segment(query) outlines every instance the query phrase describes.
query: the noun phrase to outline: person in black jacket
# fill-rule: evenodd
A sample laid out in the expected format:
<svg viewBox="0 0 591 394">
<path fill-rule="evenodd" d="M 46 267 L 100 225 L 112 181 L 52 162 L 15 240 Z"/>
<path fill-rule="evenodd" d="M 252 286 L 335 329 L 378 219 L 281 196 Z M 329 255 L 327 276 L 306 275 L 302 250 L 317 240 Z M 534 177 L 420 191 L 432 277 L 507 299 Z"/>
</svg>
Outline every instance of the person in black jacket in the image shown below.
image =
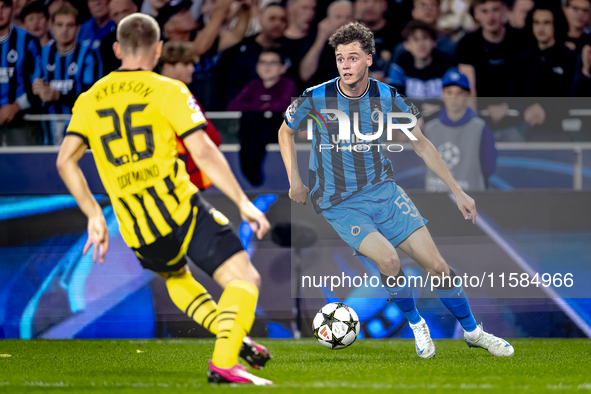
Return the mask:
<svg viewBox="0 0 591 394">
<path fill-rule="evenodd" d="M 576 55 L 564 45 L 568 28 L 566 19 L 560 9 L 551 4 L 538 4 L 529 13 L 526 21 L 527 31 L 532 33 L 536 40 L 536 46 L 522 54 L 519 58 L 514 76 L 512 96 L 517 97 L 571 97 L 575 72 Z M 525 122 L 532 128 L 528 135 L 528 139 L 541 140 L 562 140 L 564 136 L 561 132 L 560 120 L 568 104 L 562 109 L 562 105 L 572 101 L 543 100 L 528 101 L 523 112 Z"/>
</svg>

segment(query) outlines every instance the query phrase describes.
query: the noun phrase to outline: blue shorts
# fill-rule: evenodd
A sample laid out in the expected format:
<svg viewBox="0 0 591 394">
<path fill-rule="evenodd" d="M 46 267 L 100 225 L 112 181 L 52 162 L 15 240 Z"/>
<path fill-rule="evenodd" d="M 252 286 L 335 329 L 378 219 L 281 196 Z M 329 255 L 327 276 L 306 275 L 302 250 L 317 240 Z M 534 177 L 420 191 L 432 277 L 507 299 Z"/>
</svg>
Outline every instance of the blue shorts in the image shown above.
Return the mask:
<svg viewBox="0 0 591 394">
<path fill-rule="evenodd" d="M 357 193 L 333 207 L 322 211 L 323 215 L 345 242 L 357 251 L 362 241 L 368 234 L 378 231 L 395 247 L 397 246 L 415 231 L 426 224 L 427 220 L 423 218 L 403 189 L 395 183 L 387 181 L 379 184 L 369 190 Z"/>
</svg>

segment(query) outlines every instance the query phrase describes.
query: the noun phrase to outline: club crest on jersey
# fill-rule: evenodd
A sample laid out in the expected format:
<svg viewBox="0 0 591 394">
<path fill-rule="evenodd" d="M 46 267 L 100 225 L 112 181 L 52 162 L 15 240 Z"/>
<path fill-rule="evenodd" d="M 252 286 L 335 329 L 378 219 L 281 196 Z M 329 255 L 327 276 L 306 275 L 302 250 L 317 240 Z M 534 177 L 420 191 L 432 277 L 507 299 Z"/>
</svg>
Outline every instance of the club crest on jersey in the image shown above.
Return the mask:
<svg viewBox="0 0 591 394">
<path fill-rule="evenodd" d="M 356 225 L 351 225 L 351 234 L 356 237 L 357 236 L 360 234 L 361 230 L 360 226 Z"/>
<path fill-rule="evenodd" d="M 68 68 L 67 73 L 68 71 L 68 75 L 73 76 L 78 72 L 78 67 L 76 63 L 74 62 L 72 62 Z"/>
<path fill-rule="evenodd" d="M 12 49 L 8 52 L 7 57 L 7 61 L 10 63 L 15 63 L 18 59 L 18 54 L 16 50 Z"/>
</svg>

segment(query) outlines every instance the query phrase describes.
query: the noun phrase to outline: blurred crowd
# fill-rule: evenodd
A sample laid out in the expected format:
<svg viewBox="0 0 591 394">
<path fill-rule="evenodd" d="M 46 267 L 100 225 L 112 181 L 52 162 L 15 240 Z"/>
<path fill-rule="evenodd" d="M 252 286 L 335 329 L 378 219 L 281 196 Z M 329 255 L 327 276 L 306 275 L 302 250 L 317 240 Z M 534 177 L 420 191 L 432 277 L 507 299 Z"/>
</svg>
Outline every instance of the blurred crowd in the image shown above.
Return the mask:
<svg viewBox="0 0 591 394">
<path fill-rule="evenodd" d="M 370 76 L 393 86 L 419 104 L 427 115 L 442 108 L 442 77 L 452 67 L 467 77 L 471 108 L 485 119 L 497 141 L 562 141 L 577 140 L 563 128 L 569 109 L 590 103 L 576 98 L 591 96 L 591 63 L 590 0 L 514 0 L 511 5 L 502 0 L 336 0 L 283 0 L 113 0 L 0 0 L 0 145 L 58 144 L 64 123 L 44 122 L 41 130 L 23 119 L 23 114 L 69 114 L 76 97 L 103 76 L 119 67 L 120 63 L 113 53 L 116 27 L 123 17 L 138 11 L 154 16 L 160 25 L 166 46 L 159 70 L 166 68 L 168 75 L 185 82 L 206 111 L 242 111 L 241 139 L 248 140 L 253 133 L 263 137 L 262 143 L 273 142 L 281 116 L 292 100 L 307 88 L 338 76 L 333 50 L 327 40 L 340 27 L 356 19 L 370 28 L 375 35 L 376 55 L 370 70 Z"/>
</svg>

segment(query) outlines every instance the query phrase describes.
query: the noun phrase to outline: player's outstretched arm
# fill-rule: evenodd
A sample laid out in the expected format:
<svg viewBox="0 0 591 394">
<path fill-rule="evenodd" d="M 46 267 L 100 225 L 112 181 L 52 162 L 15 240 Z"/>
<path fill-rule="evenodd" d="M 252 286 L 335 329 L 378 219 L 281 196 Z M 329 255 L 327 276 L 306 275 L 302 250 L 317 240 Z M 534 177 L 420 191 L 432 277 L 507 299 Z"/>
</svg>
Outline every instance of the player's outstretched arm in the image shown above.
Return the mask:
<svg viewBox="0 0 591 394">
<path fill-rule="evenodd" d="M 428 168 L 444 182 L 451 190 L 456 200 L 458 207 L 466 220 L 471 220 L 475 224 L 477 213 L 474 200 L 465 193 L 453 177 L 434 145 L 422 134 L 420 127 L 416 126 L 411 133 L 417 138 L 416 142 L 411 140 L 411 144 L 416 154 L 423 159 Z"/>
<path fill-rule="evenodd" d="M 284 121 L 279 131 L 278 138 L 281 153 L 287 173 L 290 184 L 289 197 L 297 203 L 305 203 L 309 190 L 303 183 L 299 173 L 297 161 L 297 153 L 294 138 L 295 131 L 289 128 L 289 127 Z"/>
<path fill-rule="evenodd" d="M 269 229 L 270 225 L 264 214 L 253 205 L 243 191 L 231 170 L 230 166 L 221 152 L 205 132 L 195 132 L 184 138 L 183 142 L 190 153 L 197 166 L 208 176 L 212 183 L 237 205 L 240 210 L 242 219 L 249 223 L 253 231 L 256 232 L 258 238 L 261 239 Z"/>
<path fill-rule="evenodd" d="M 109 244 L 108 230 L 101 207 L 95 199 L 88 187 L 86 180 L 81 170 L 78 165 L 78 162 L 88 148 L 88 147 L 80 137 L 70 135 L 65 137 L 60 150 L 56 164 L 59 173 L 63 181 L 81 209 L 88 219 L 88 233 L 89 237 L 82 254 L 86 254 L 90 247 L 94 245 L 93 261 L 97 262 L 97 255 L 100 248 L 100 262 L 103 263 L 105 255 L 108 250 Z"/>
</svg>

